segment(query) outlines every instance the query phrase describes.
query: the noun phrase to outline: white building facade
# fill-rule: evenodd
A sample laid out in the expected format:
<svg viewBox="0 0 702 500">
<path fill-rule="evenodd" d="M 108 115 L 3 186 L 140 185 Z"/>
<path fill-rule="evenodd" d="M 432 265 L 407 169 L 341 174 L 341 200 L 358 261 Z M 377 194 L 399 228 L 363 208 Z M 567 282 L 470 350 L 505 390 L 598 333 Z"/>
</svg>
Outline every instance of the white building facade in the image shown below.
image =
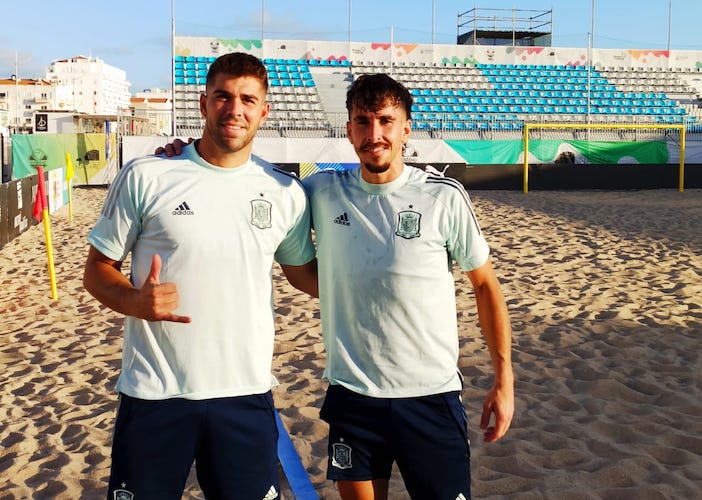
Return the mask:
<svg viewBox="0 0 702 500">
<path fill-rule="evenodd" d="M 0 78 L 0 133 L 5 135 L 11 131 L 16 132 L 29 130 L 33 128 L 33 118 L 35 113 L 55 109 L 58 103 L 59 88 L 55 83 L 44 79 L 18 79 L 14 78 L 4 79 Z"/>
<path fill-rule="evenodd" d="M 67 59 L 56 60 L 47 68 L 46 79 L 56 83 L 58 89 L 57 94 L 57 110 L 61 110 L 98 115 L 117 114 L 119 110 L 127 109 L 130 103 L 129 82 L 126 77 L 126 72 L 107 64 L 99 58 L 80 56 Z"/>
<path fill-rule="evenodd" d="M 133 117 L 145 120 L 149 125 L 152 134 L 157 135 L 170 135 L 172 132 L 172 107 L 171 90 L 157 89 L 148 89 L 142 92 L 138 92 L 130 101 L 130 110 Z"/>
</svg>

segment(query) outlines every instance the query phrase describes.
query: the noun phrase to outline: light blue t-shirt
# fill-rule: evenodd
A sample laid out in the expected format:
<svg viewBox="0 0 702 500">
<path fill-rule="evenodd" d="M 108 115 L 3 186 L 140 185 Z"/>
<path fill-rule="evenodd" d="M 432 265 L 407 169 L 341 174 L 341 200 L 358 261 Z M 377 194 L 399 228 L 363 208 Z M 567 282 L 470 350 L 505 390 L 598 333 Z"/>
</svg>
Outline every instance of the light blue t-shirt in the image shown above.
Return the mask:
<svg viewBox="0 0 702 500">
<path fill-rule="evenodd" d="M 158 253 L 164 261 L 159 281 L 177 283 L 180 304 L 175 313 L 190 316 L 193 323 L 151 322 L 128 316 L 125 321 L 122 367 L 117 386 L 118 390 L 134 397 L 145 399 L 183 398 L 202 399 L 264 393 L 276 383 L 271 374 L 274 332 L 273 296 L 271 275 L 273 260 L 286 265 L 303 265 L 315 257 L 310 232 L 310 215 L 308 201 L 300 182 L 292 175 L 256 158 L 237 168 L 220 168 L 204 162 L 192 143 L 180 157 L 168 158 L 150 156 L 132 161 L 123 168 L 111 186 L 100 216 L 87 239 L 95 248 L 111 259 L 122 261 L 131 253 L 131 282 L 140 288 L 150 270 L 153 254 Z"/>
<path fill-rule="evenodd" d="M 453 260 L 466 272 L 479 267 L 488 261 L 489 248 L 481 233 L 468 196 L 460 183 L 453 179 L 430 175 L 417 168 L 405 166 L 401 175 L 388 184 L 368 184 L 362 178 L 360 169 L 343 172 L 322 172 L 303 180 L 310 199 L 319 266 L 320 303 L 323 335 L 327 354 L 325 376 L 333 384 L 340 384 L 356 392 L 375 397 L 415 397 L 462 389 L 461 377 L 457 368 L 458 342 L 454 279 L 452 272 Z"/>
</svg>

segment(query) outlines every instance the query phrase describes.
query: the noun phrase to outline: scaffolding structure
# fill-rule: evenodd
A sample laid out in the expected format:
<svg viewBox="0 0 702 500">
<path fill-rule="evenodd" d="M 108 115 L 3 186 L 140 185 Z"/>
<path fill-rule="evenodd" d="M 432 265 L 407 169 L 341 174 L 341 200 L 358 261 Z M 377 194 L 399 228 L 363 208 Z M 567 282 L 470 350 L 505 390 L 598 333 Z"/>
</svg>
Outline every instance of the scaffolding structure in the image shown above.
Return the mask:
<svg viewBox="0 0 702 500">
<path fill-rule="evenodd" d="M 485 45 L 551 47 L 552 35 L 553 10 L 548 10 L 498 9 L 480 9 L 476 7 L 465 12 L 458 14 L 457 39 L 457 45 Z"/>
</svg>

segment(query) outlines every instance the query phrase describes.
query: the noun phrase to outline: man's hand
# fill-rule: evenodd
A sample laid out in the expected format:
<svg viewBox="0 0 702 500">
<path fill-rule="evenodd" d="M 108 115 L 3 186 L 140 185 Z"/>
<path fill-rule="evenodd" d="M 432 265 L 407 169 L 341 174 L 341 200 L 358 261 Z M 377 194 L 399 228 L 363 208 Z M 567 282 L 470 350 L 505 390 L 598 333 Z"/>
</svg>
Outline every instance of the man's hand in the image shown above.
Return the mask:
<svg viewBox="0 0 702 500">
<path fill-rule="evenodd" d="M 152 265 L 148 276 L 139 292 L 139 312 L 136 316 L 149 321 L 167 321 L 183 323 L 191 323 L 190 317 L 171 314 L 178 306 L 178 291 L 175 283 L 160 283 L 159 276 L 162 265 L 161 257 L 155 253 L 152 260 Z"/>
<path fill-rule="evenodd" d="M 154 153 L 156 155 L 160 155 L 165 153 L 167 157 L 180 156 L 182 153 L 182 148 L 191 143 L 195 140 L 193 138 L 189 138 L 187 143 L 183 142 L 181 139 L 177 138 L 171 143 L 169 143 L 162 147 L 157 148 Z"/>
<path fill-rule="evenodd" d="M 87 291 L 100 302 L 116 312 L 150 321 L 168 321 L 184 323 L 191 323 L 190 317 L 171 314 L 178 306 L 179 297 L 176 283 L 160 283 L 159 277 L 162 265 L 161 257 L 156 254 L 152 257 L 152 264 L 148 275 L 142 287 L 137 289 L 121 271 L 123 262 L 110 259 L 91 245 L 86 263 L 84 272 L 83 283 Z"/>
<path fill-rule="evenodd" d="M 496 441 L 505 435 L 511 424 L 514 413 L 514 378 L 511 359 L 511 339 L 512 333 L 506 303 L 490 259 L 485 264 L 467 273 L 473 287 L 481 330 L 487 344 L 495 374 L 495 380 L 492 388 L 488 393 L 484 402 L 480 426 L 484 431 L 484 441 L 489 443 Z M 490 425 L 491 418 L 494 413 L 494 425 Z"/>
<path fill-rule="evenodd" d="M 488 393 L 484 402 L 480 426 L 484 431 L 484 441 L 490 443 L 498 440 L 506 434 L 511 424 L 514 413 L 514 392 L 513 383 L 510 382 L 501 387 L 494 386 Z M 491 417 L 494 413 L 495 418 L 493 427 L 490 425 Z"/>
</svg>

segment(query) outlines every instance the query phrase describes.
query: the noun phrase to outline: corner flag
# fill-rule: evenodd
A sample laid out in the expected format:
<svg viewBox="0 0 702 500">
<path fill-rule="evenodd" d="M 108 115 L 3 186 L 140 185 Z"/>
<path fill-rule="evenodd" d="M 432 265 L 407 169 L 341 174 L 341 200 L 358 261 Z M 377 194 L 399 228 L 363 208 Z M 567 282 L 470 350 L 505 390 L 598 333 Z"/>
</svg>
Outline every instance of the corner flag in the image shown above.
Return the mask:
<svg viewBox="0 0 702 500">
<path fill-rule="evenodd" d="M 66 181 L 67 181 L 71 180 L 74 176 L 74 171 L 70 155 L 67 151 L 65 154 L 66 162 L 66 172 L 65 177 Z"/>
<path fill-rule="evenodd" d="M 58 299 L 56 280 L 53 257 L 53 251 L 50 228 L 49 213 L 47 202 L 44 174 L 44 170 L 43 166 L 37 166 L 38 180 L 38 188 L 32 211 L 34 217 L 38 222 L 43 220 L 47 252 L 48 266 L 49 270 L 51 291 L 53 301 Z"/>
<path fill-rule="evenodd" d="M 37 166 L 38 176 L 38 186 L 36 196 L 34 202 L 32 213 L 36 221 L 38 222 L 42 221 L 43 211 L 46 207 L 47 203 L 44 176 L 44 171 L 42 166 Z"/>
</svg>

